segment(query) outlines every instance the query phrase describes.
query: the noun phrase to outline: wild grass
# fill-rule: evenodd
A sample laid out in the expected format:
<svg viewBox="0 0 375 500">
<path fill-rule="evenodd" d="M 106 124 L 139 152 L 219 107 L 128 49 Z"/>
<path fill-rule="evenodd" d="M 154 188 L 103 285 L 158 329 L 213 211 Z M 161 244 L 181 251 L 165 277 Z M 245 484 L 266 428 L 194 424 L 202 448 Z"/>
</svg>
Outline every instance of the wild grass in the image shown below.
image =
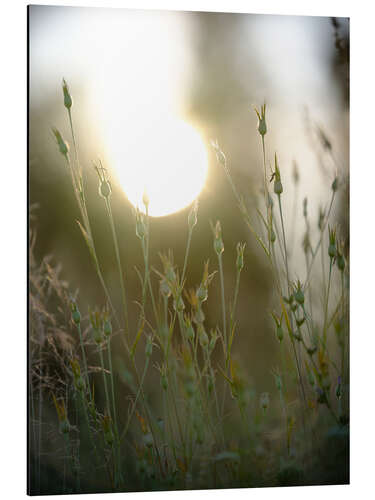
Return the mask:
<svg viewBox="0 0 375 500">
<path fill-rule="evenodd" d="M 143 208 L 134 210 L 134 228 L 143 257 L 143 270 L 137 270 L 142 292 L 140 297 L 134 297 L 128 283 L 118 242 L 111 202 L 112 191 L 109 173 L 100 162 L 94 165 L 98 178 L 99 191 L 112 239 L 110 243 L 116 259 L 122 310 L 116 310 L 101 265 L 91 227 L 87 199 L 94 194 L 86 192 L 84 173 L 80 161 L 72 114 L 73 102 L 67 83 L 63 80 L 63 97 L 72 139 L 73 151 L 57 129 L 52 131 L 69 173 L 80 214 L 79 226 L 105 299 L 104 304 L 95 304 L 86 312 L 81 311 L 80 296 L 59 279 L 59 271 L 46 258 L 38 265 L 33 256 L 35 237 L 32 221 L 30 239 L 29 406 L 30 492 L 35 493 L 66 493 L 240 487 L 348 482 L 349 367 L 349 269 L 347 251 L 337 228 L 331 221 L 332 209 L 343 181 L 336 173 L 332 176 L 331 197 L 325 210 L 321 209 L 315 233 L 304 201 L 305 234 L 301 237 L 306 270 L 296 278 L 293 247 L 298 235 L 286 233 L 285 198 L 296 199 L 298 172 L 294 176 L 294 193 L 284 192 L 283 171 L 276 155 L 267 150 L 266 104 L 258 112 L 259 153 L 263 164 L 263 198 L 254 214 L 247 206 L 246 195 L 241 194 L 233 179 L 229 162 L 217 141 L 212 142 L 219 167 L 223 169 L 249 233 L 243 240 L 254 237 L 272 274 L 274 310 L 269 314 L 279 351 L 279 365 L 268 370 L 275 383 L 274 394 L 262 393 L 250 384 L 233 355 L 236 339 L 243 334 L 240 321 L 236 316 L 241 277 L 246 270 L 246 244 L 237 242 L 237 257 L 232 268 L 235 278 L 235 289 L 227 289 L 224 277 L 225 230 L 219 221 L 212 225 L 212 243 L 217 259 L 211 264 L 202 255 L 202 280 L 192 289 L 186 288 L 191 246 L 199 219 L 198 201 L 193 204 L 186 222 L 187 238 L 183 269 L 175 265 L 172 251 L 160 255 L 160 267 L 150 267 L 150 244 L 152 229 L 147 193 L 143 198 Z M 220 281 L 220 313 L 213 324 L 207 321 L 205 313 L 213 279 Z M 115 335 L 121 338 L 125 357 L 114 371 L 112 342 Z M 129 301 L 137 304 L 138 317 L 136 323 L 129 322 Z M 152 386 L 145 384 L 150 373 L 154 382 Z"/>
</svg>

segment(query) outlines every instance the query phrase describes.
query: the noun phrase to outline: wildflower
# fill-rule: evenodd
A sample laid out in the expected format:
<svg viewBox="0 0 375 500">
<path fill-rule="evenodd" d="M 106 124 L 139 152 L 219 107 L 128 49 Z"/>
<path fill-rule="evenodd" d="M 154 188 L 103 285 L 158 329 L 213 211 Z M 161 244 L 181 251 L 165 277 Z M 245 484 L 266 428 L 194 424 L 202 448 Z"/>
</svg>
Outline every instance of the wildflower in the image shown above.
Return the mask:
<svg viewBox="0 0 375 500">
<path fill-rule="evenodd" d="M 266 108 L 266 104 L 264 103 L 261 107 L 260 113 L 255 107 L 255 111 L 257 115 L 259 121 L 258 122 L 258 131 L 262 137 L 263 136 L 267 133 L 266 119 L 265 116 Z"/>
<path fill-rule="evenodd" d="M 64 105 L 69 111 L 72 106 L 72 98 L 70 94 L 68 86 L 66 81 L 63 78 L 62 85 L 63 92 L 64 98 Z"/>
</svg>

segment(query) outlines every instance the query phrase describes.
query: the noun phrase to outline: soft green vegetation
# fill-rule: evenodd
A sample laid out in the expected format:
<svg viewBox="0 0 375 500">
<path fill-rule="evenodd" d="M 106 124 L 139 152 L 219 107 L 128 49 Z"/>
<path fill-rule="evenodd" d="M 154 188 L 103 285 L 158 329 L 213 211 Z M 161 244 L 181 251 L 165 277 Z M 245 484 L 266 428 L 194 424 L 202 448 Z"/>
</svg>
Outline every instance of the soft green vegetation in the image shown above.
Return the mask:
<svg viewBox="0 0 375 500">
<path fill-rule="evenodd" d="M 273 171 L 270 181 L 268 173 L 266 106 L 257 111 L 264 180 L 264 198 L 257 213 L 251 213 L 231 176 L 229 163 L 217 142 L 212 143 L 220 166 L 224 169 L 251 238 L 255 238 L 272 272 L 274 309 L 268 318 L 274 324 L 275 342 L 280 350 L 278 367 L 270 366 L 269 372 L 275 383 L 273 393 L 259 393 L 246 378 L 232 354 L 237 337 L 243 334 L 236 312 L 241 276 L 246 269 L 245 243 L 239 242 L 233 269 L 236 278 L 234 290 L 225 287 L 222 255 L 225 250 L 225 230 L 218 221 L 212 227 L 212 243 L 218 261 L 209 263 L 202 258 L 202 279 L 193 290 L 184 288 L 189 268 L 189 251 L 194 242 L 194 229 L 199 222 L 198 203 L 194 204 L 188 216 L 186 251 L 182 270 L 174 264 L 172 252 L 162 255 L 159 270 L 150 266 L 149 251 L 153 225 L 148 215 L 149 201 L 145 192 L 143 210 L 135 210 L 135 230 L 143 256 L 144 268 L 138 272 L 142 293 L 138 298 L 127 287 L 111 204 L 111 183 L 101 163 L 95 164 L 103 206 L 106 212 L 118 269 L 118 284 L 122 299 L 122 310 L 115 310 L 97 253 L 89 217 L 85 186 L 72 119 L 72 100 L 65 80 L 63 94 L 72 136 L 72 149 L 55 128 L 54 136 L 69 173 L 81 217 L 78 223 L 105 297 L 105 303 L 93 307 L 86 313 L 81 311 L 79 295 L 71 293 L 47 259 L 39 265 L 33 260 L 34 235 L 30 241 L 30 375 L 29 383 L 31 492 L 55 493 L 264 486 L 348 482 L 348 291 L 348 264 L 338 230 L 329 224 L 331 213 L 340 185 L 339 176 L 332 179 L 331 198 L 318 219 L 319 238 L 313 242 L 306 200 L 303 214 L 306 229 L 303 248 L 306 266 L 305 273 L 296 280 L 291 254 L 291 236 L 287 234 L 283 208 L 287 194 L 283 188 L 283 174 L 276 155 L 272 155 Z M 50 481 L 46 483 L 40 468 L 45 458 L 40 452 L 42 425 L 54 408 L 53 426 L 46 428 L 55 452 L 49 459 Z M 220 313 L 215 324 L 208 324 L 204 314 L 212 280 L 218 280 L 220 287 Z M 111 347 L 114 334 L 120 337 L 124 347 L 124 360 L 115 357 Z M 135 327 L 129 323 L 128 308 L 130 302 L 137 301 L 138 319 Z M 144 382 L 151 373 L 154 382 L 151 387 Z"/>
</svg>

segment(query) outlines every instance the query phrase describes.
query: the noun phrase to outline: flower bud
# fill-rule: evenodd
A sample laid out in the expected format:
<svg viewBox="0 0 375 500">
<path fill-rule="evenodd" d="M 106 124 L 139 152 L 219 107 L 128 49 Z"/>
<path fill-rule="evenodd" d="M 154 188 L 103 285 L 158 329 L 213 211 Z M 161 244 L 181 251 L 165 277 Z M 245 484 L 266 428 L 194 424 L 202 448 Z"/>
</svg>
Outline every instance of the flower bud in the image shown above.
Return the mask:
<svg viewBox="0 0 375 500">
<path fill-rule="evenodd" d="M 280 172 L 278 164 L 276 152 L 275 155 L 275 170 L 273 174 L 274 182 L 274 193 L 278 195 L 279 196 L 282 194 L 283 190 L 283 185 L 282 187 Z"/>
<path fill-rule="evenodd" d="M 261 107 L 261 109 L 260 114 L 257 109 L 255 109 L 258 119 L 258 131 L 262 137 L 263 136 L 267 133 L 267 128 L 265 115 L 266 109 L 266 104 L 264 103 Z"/>
<path fill-rule="evenodd" d="M 63 139 L 59 131 L 55 128 L 52 129 L 54 135 L 61 154 L 66 157 L 69 151 L 69 146 L 67 142 Z"/>
<path fill-rule="evenodd" d="M 108 337 L 112 334 L 112 328 L 111 321 L 108 319 L 106 319 L 104 323 L 103 330 L 105 336 Z"/>
<path fill-rule="evenodd" d="M 217 221 L 214 231 L 214 249 L 216 253 L 218 256 L 222 254 L 224 250 L 224 246 L 222 238 L 220 221 Z"/>
<path fill-rule="evenodd" d="M 99 195 L 104 198 L 108 198 L 111 194 L 111 186 L 109 181 L 105 180 L 104 180 L 100 183 L 99 188 Z"/>
<path fill-rule="evenodd" d="M 338 178 L 337 175 L 332 183 L 331 187 L 333 192 L 336 192 L 338 188 Z"/>
<path fill-rule="evenodd" d="M 334 229 L 329 228 L 329 241 L 328 254 L 331 259 L 335 258 L 337 256 L 336 237 L 336 230 Z"/>
<path fill-rule="evenodd" d="M 295 286 L 294 297 L 295 299 L 298 304 L 303 305 L 304 303 L 304 294 L 301 285 L 302 284 L 298 281 L 296 288 Z"/>
<path fill-rule="evenodd" d="M 63 81 L 62 86 L 64 98 L 64 105 L 68 110 L 71 108 L 72 104 L 72 100 L 67 83 L 66 82 L 64 78 Z"/>
</svg>

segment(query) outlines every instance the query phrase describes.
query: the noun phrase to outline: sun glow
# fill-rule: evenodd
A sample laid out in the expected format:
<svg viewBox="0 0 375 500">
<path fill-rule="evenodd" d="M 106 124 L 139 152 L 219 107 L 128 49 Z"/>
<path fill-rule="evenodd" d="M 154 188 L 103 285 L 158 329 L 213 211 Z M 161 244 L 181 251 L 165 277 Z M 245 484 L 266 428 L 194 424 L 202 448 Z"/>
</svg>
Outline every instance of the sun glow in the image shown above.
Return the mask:
<svg viewBox="0 0 375 500">
<path fill-rule="evenodd" d="M 208 168 L 207 150 L 198 132 L 192 127 L 180 119 L 171 116 L 163 117 L 155 118 L 136 130 L 132 130 L 130 134 L 122 131 L 118 134 L 112 134 L 110 144 L 108 143 L 111 165 L 125 193 L 132 204 L 143 209 L 142 197 L 145 190 L 150 200 L 149 211 L 151 216 L 164 216 L 175 212 L 187 206 L 198 196 L 204 185 Z"/>
</svg>

